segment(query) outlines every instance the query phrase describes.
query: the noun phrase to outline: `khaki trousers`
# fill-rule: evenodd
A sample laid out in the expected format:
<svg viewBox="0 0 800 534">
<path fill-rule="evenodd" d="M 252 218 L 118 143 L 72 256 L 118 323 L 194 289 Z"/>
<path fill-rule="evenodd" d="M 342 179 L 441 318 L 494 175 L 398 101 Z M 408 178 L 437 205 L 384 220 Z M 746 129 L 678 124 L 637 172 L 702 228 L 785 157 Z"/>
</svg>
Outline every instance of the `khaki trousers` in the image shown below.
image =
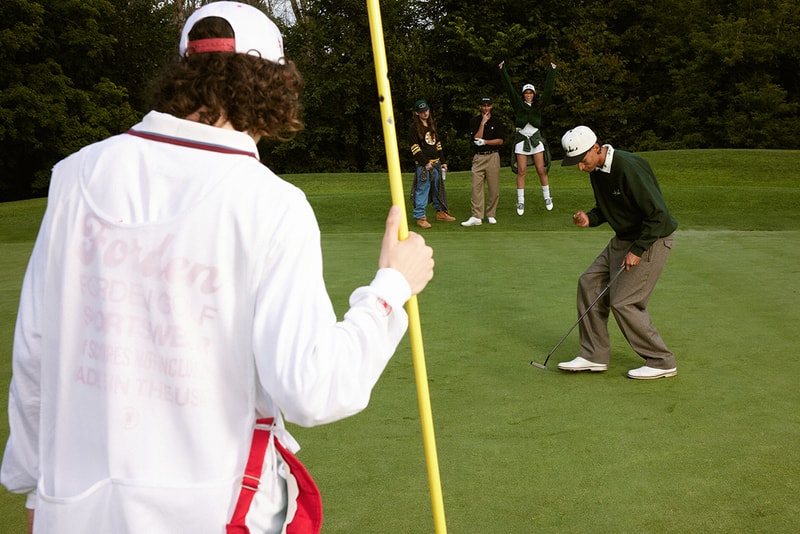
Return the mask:
<svg viewBox="0 0 800 534">
<path fill-rule="evenodd" d="M 484 219 L 484 212 L 486 217 L 495 217 L 499 201 L 500 181 L 500 158 L 499 151 L 487 154 L 474 154 L 472 159 L 471 176 L 471 212 L 472 216 L 480 219 Z M 488 201 L 485 206 L 484 193 L 484 183 L 488 188 Z"/>
<path fill-rule="evenodd" d="M 610 343 L 608 331 L 609 310 L 612 314 L 625 338 L 636 353 L 644 359 L 647 366 L 658 369 L 671 369 L 676 367 L 675 356 L 667 347 L 653 324 L 647 309 L 647 305 L 674 243 L 673 235 L 657 240 L 643 255 L 639 264 L 627 271 L 623 270 L 604 297 L 600 299 L 579 324 L 581 357 L 596 363 L 608 364 L 610 357 Z M 577 297 L 578 316 L 584 312 L 609 281 L 611 276 L 615 276 L 632 243 L 615 237 L 579 278 Z"/>
</svg>

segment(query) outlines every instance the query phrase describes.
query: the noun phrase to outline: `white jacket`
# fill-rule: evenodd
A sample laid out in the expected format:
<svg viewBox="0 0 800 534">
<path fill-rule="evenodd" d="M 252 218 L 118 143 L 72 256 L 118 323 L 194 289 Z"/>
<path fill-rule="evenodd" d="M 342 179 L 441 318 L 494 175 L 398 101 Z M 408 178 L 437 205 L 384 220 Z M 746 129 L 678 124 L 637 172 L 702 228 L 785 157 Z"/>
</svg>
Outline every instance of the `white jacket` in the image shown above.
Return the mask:
<svg viewBox="0 0 800 534">
<path fill-rule="evenodd" d="M 44 218 L 23 283 L 13 351 L 13 373 L 9 402 L 10 434 L 2 464 L 2 483 L 13 492 L 30 493 L 29 506 L 36 506 L 36 532 L 77 532 L 222 533 L 235 503 L 256 417 L 280 415 L 298 425 L 311 426 L 342 419 L 366 408 L 373 387 L 408 327 L 403 305 L 412 293 L 402 274 L 390 269 L 380 269 L 372 283 L 353 292 L 345 319 L 338 323 L 324 283 L 319 228 L 303 192 L 277 177 L 256 159 L 258 149 L 248 135 L 151 112 L 133 130 L 167 136 L 165 143 L 123 134 L 81 149 L 55 166 Z M 299 449 L 279 420 L 277 436 L 292 451 Z M 242 151 L 251 155 L 219 153 L 219 148 Z"/>
</svg>

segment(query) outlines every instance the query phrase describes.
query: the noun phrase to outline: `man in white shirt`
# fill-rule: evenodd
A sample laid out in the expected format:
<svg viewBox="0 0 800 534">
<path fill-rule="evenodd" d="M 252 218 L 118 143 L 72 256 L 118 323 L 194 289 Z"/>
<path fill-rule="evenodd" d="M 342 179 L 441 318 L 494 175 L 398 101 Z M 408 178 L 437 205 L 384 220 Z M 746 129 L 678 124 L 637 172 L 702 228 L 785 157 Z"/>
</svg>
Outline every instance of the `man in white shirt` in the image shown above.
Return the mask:
<svg viewBox="0 0 800 534">
<path fill-rule="evenodd" d="M 417 233 L 399 242 L 400 209 L 390 209 L 375 279 L 352 293 L 348 313 L 338 322 L 324 284 L 319 229 L 311 207 L 300 190 L 279 178 L 259 162 L 256 142 L 264 136 L 287 140 L 300 129 L 298 96 L 303 79 L 285 55 L 278 27 L 256 8 L 234 2 L 215 2 L 198 9 L 187 21 L 180 42 L 180 58 L 162 80 L 153 110 L 129 131 L 84 148 L 54 166 L 46 211 L 24 280 L 15 335 L 9 404 L 10 432 L 0 475 L 8 490 L 26 494 L 33 532 L 185 532 L 202 533 L 319 531 L 322 509 L 315 485 L 293 455 L 299 448 L 282 421 L 311 426 L 345 418 L 366 408 L 373 387 L 408 327 L 403 304 L 433 277 L 432 251 Z"/>
</svg>

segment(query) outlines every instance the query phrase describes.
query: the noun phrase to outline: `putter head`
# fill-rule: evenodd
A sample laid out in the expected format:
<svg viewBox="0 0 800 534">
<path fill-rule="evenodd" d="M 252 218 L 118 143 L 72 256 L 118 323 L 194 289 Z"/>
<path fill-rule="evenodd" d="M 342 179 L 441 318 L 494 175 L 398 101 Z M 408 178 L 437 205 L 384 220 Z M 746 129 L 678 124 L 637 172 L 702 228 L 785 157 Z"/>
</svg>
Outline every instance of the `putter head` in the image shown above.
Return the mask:
<svg viewBox="0 0 800 534">
<path fill-rule="evenodd" d="M 544 370 L 548 370 L 547 369 L 546 365 L 533 361 L 531 361 L 530 364 L 535 367 L 537 367 Z"/>
</svg>

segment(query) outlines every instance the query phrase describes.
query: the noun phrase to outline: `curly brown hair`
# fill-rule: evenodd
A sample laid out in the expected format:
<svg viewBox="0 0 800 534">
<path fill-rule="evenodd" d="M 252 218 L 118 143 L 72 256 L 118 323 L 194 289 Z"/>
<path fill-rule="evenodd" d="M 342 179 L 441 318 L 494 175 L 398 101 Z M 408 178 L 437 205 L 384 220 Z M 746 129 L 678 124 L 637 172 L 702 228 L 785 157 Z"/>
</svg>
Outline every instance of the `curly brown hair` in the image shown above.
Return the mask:
<svg viewBox="0 0 800 534">
<path fill-rule="evenodd" d="M 284 141 L 292 138 L 304 128 L 300 118 L 301 108 L 299 94 L 303 86 L 303 79 L 293 62 L 286 60 L 282 65 L 252 55 L 222 52 L 192 54 L 177 58 L 154 84 L 151 99 L 151 108 L 183 119 L 199 112 L 199 122 L 213 126 L 223 117 L 238 131 Z M 227 21 L 218 17 L 208 17 L 197 22 L 189 34 L 189 40 L 234 37 L 232 28 Z"/>
</svg>

